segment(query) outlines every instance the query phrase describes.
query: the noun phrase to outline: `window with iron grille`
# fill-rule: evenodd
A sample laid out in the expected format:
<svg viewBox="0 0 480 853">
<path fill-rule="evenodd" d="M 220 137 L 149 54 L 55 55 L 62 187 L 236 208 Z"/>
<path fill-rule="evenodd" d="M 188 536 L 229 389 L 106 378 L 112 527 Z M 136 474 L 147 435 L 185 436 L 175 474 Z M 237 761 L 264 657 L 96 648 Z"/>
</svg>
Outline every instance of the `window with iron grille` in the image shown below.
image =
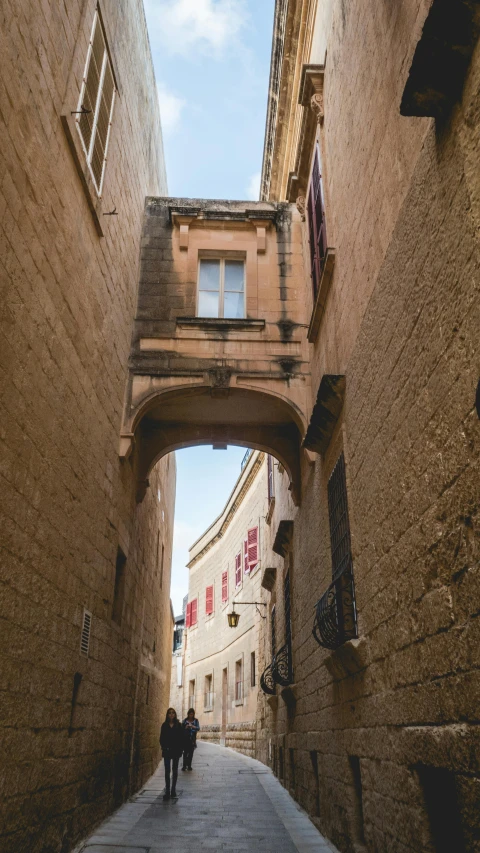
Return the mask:
<svg viewBox="0 0 480 853">
<path fill-rule="evenodd" d="M 291 607 L 290 584 L 290 574 L 287 570 L 284 581 L 284 603 L 285 625 L 285 643 L 291 648 L 292 633 L 291 626 Z"/>
<path fill-rule="evenodd" d="M 235 701 L 240 703 L 243 699 L 243 663 L 242 659 L 236 661 L 235 668 Z"/>
<path fill-rule="evenodd" d="M 76 118 L 77 127 L 85 153 L 88 166 L 98 195 L 101 194 L 104 176 L 116 90 L 114 77 L 107 48 L 105 36 L 98 11 L 95 14 Z"/>
<path fill-rule="evenodd" d="M 272 657 L 275 656 L 276 650 L 276 607 L 274 606 L 271 612 L 271 641 Z"/>
<path fill-rule="evenodd" d="M 315 152 L 313 163 L 307 207 L 307 214 L 309 231 L 311 273 L 314 299 L 317 295 L 321 276 L 325 262 L 327 250 L 327 242 L 323 187 L 320 154 L 317 146 Z"/>
<path fill-rule="evenodd" d="M 331 545 L 332 561 L 332 577 L 333 581 L 337 580 L 347 566 L 351 566 L 351 545 L 346 483 L 345 462 L 343 452 L 337 462 L 328 482 L 328 503 Z"/>
</svg>

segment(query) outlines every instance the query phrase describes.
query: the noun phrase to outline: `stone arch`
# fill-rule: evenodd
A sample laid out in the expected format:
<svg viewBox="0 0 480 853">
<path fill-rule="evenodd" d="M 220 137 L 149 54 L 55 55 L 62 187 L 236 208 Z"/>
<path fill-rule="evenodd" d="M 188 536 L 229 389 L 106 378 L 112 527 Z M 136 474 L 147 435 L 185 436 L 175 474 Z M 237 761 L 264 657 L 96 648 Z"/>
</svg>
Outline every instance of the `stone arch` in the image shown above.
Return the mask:
<svg viewBox="0 0 480 853">
<path fill-rule="evenodd" d="M 148 476 L 152 468 L 164 455 L 177 449 L 204 444 L 231 444 L 261 450 L 274 456 L 284 467 L 289 477 L 293 500 L 298 503 L 300 491 L 300 447 L 305 431 L 304 420 L 299 409 L 282 395 L 249 387 L 214 387 L 202 383 L 172 387 L 161 390 L 145 389 L 136 405 L 132 406 L 122 436 L 121 456 L 127 457 L 132 446 L 137 480 L 137 500 L 141 501 L 148 486 Z"/>
</svg>

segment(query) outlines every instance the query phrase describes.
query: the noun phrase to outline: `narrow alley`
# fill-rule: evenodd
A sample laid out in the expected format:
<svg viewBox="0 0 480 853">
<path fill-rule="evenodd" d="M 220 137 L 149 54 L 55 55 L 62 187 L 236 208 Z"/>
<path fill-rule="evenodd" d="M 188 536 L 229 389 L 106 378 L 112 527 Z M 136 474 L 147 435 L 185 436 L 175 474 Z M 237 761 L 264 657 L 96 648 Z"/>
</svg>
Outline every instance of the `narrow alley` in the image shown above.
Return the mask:
<svg viewBox="0 0 480 853">
<path fill-rule="evenodd" d="M 213 850 L 234 853 L 251 853 L 260 849 L 265 853 L 331 853 L 337 849 L 326 841 L 265 765 L 224 747 L 200 742 L 196 751 L 193 773 L 179 773 L 178 799 L 163 801 L 163 762 L 141 791 L 125 804 L 88 839 L 78 847 L 75 853 L 184 853 Z"/>
</svg>

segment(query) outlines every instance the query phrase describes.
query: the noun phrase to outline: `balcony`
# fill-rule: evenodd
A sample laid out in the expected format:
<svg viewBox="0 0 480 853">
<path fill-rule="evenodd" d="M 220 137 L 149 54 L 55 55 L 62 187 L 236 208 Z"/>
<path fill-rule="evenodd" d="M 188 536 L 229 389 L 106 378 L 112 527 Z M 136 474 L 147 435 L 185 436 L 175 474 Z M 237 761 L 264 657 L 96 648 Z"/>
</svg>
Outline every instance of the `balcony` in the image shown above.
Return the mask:
<svg viewBox="0 0 480 853">
<path fill-rule="evenodd" d="M 293 673 L 291 647 L 290 643 L 286 643 L 275 655 L 270 665 L 265 668 L 260 680 L 260 685 L 264 693 L 268 695 L 275 695 L 277 684 L 283 687 L 287 687 L 293 683 Z"/>
<path fill-rule="evenodd" d="M 274 682 L 282 687 L 286 687 L 293 683 L 293 674 L 291 648 L 290 644 L 286 643 L 276 654 L 272 662 L 272 671 Z"/>
<path fill-rule="evenodd" d="M 263 692 L 268 695 L 274 696 L 276 692 L 275 682 L 273 676 L 273 665 L 269 664 L 265 669 L 260 679 L 260 685 Z"/>
<path fill-rule="evenodd" d="M 357 622 L 352 563 L 350 561 L 315 605 L 315 618 L 312 633 L 319 645 L 327 649 L 335 650 L 349 640 L 357 639 Z"/>
</svg>

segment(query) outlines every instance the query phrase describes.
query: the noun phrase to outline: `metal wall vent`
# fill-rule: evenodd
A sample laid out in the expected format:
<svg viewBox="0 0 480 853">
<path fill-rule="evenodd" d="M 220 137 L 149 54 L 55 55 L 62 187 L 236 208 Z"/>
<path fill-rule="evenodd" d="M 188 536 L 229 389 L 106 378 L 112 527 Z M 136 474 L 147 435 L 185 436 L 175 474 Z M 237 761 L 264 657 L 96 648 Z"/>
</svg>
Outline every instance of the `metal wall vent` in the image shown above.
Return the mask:
<svg viewBox="0 0 480 853">
<path fill-rule="evenodd" d="M 81 635 L 80 648 L 80 652 L 88 657 L 90 637 L 92 618 L 92 614 L 85 609 L 83 613 L 83 622 Z"/>
</svg>

